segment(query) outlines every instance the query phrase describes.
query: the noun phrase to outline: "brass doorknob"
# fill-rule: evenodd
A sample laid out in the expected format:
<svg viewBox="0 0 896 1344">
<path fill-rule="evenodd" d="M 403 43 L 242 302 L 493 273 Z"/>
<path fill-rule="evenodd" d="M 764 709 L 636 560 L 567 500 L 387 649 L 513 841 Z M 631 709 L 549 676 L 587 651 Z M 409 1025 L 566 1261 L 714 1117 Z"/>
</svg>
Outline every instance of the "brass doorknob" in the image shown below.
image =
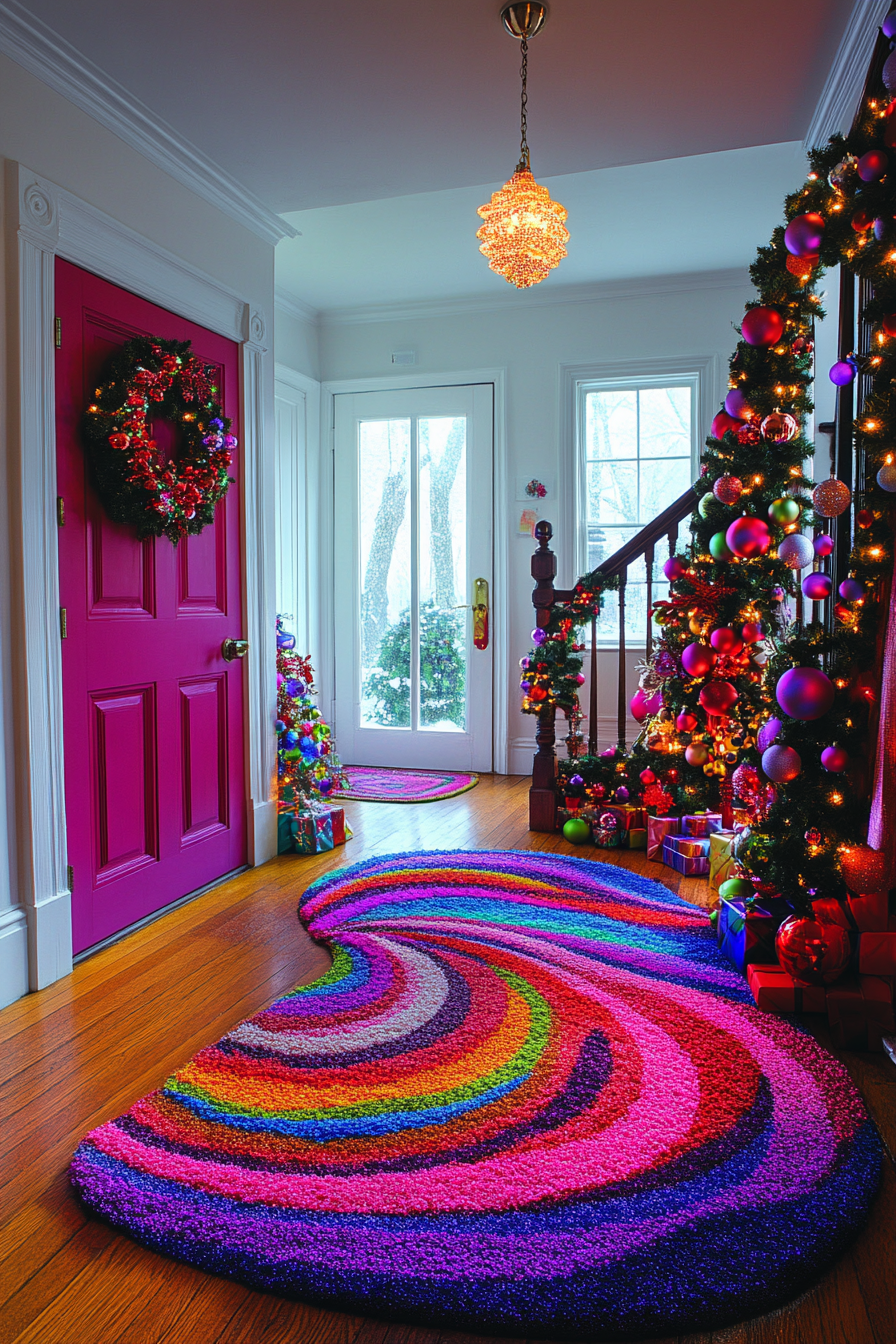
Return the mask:
<svg viewBox="0 0 896 1344">
<path fill-rule="evenodd" d="M 223 658 L 228 662 L 243 658 L 247 655 L 249 646 L 247 640 L 243 639 L 238 639 L 228 638 L 223 641 L 221 650 Z"/>
</svg>

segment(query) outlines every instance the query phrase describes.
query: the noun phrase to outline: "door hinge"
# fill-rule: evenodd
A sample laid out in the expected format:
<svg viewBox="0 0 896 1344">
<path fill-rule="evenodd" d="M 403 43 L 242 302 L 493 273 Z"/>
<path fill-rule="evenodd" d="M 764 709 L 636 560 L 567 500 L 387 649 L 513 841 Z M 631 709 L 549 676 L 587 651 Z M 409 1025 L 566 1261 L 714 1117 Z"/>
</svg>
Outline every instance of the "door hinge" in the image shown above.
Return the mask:
<svg viewBox="0 0 896 1344">
<path fill-rule="evenodd" d="M 65 507 L 64 498 L 61 496 L 57 496 L 56 504 L 57 520 L 57 525 L 60 527 L 64 526 L 65 522 Z"/>
<path fill-rule="evenodd" d="M 61 348 L 62 342 L 62 324 L 61 317 L 57 316 L 54 319 L 54 336 L 55 346 L 57 349 Z"/>
<path fill-rule="evenodd" d="M 60 607 L 60 628 L 61 638 L 63 639 L 67 638 L 67 611 L 65 607 Z"/>
<path fill-rule="evenodd" d="M 67 867 L 67 879 L 69 892 L 73 893 L 74 881 L 73 867 L 69 864 Z"/>
</svg>

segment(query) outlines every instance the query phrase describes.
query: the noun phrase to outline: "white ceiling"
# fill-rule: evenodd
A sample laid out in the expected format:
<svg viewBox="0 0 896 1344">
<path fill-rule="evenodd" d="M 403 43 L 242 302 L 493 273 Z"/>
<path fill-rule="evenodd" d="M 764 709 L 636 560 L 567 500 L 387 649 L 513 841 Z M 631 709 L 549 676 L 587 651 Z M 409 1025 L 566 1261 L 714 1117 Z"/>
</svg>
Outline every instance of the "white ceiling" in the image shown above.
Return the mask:
<svg viewBox="0 0 896 1344">
<path fill-rule="evenodd" d="M 519 47 L 500 27 L 500 0 L 381 0 L 377 6 L 361 0 L 151 0 L 7 0 L 66 40 L 272 209 L 287 216 L 305 235 L 278 248 L 278 283 L 317 308 L 500 287 L 470 242 L 477 223 L 474 208 L 512 172 L 518 152 Z M 551 284 L 746 263 L 774 220 L 768 203 L 791 185 L 788 143 L 802 140 L 851 11 L 843 0 L 626 0 L 553 0 L 549 22 L 530 48 L 530 136 L 533 170 L 570 209 L 571 254 Z"/>
</svg>

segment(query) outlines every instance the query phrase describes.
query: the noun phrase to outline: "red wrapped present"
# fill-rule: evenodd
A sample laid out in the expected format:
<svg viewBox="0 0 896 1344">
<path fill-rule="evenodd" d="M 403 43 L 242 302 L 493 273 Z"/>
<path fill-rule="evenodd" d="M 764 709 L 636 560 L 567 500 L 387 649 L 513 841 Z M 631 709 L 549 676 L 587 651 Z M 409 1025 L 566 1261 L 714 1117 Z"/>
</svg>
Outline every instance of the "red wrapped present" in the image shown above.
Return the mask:
<svg viewBox="0 0 896 1344">
<path fill-rule="evenodd" d="M 690 856 L 680 853 L 674 848 L 673 841 L 680 838 L 672 836 L 664 840 L 662 850 L 662 863 L 673 868 L 682 875 L 691 876 L 701 876 L 707 874 L 709 870 L 709 861 L 707 856 Z"/>
<path fill-rule="evenodd" d="M 764 1011 L 781 1014 L 794 1013 L 824 1013 L 826 1009 L 826 986 L 801 987 L 779 966 L 751 964 L 747 966 L 748 983 L 757 1006 Z"/>
<path fill-rule="evenodd" d="M 848 895 L 847 902 L 857 928 L 861 931 L 877 932 L 888 930 L 888 892 L 882 891 L 861 895 Z"/>
<path fill-rule="evenodd" d="M 860 975 L 883 976 L 896 976 L 896 930 L 861 932 L 858 939 L 859 959 L 858 967 Z"/>
<path fill-rule="evenodd" d="M 684 815 L 681 819 L 681 832 L 686 835 L 698 838 L 707 838 L 714 832 L 722 829 L 722 818 L 721 813 L 707 813 L 690 814 Z"/>
<path fill-rule="evenodd" d="M 678 834 L 680 829 L 680 818 L 667 816 L 659 817 L 648 816 L 647 821 L 648 838 L 647 843 L 647 858 L 662 862 L 662 851 L 664 839 L 668 836 Z"/>
<path fill-rule="evenodd" d="M 860 974 L 858 979 L 843 980 L 829 987 L 827 997 L 828 1016 L 837 1044 L 843 1049 L 882 1051 L 881 1037 L 894 1030 L 893 983 L 891 978 Z"/>
</svg>

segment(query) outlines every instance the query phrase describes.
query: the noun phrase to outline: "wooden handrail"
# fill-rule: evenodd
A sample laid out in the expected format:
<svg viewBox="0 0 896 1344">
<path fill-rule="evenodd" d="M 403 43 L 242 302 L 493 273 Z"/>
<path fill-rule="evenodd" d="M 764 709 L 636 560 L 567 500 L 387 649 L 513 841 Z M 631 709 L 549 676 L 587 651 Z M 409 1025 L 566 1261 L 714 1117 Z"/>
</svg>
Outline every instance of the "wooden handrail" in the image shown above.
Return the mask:
<svg viewBox="0 0 896 1344">
<path fill-rule="evenodd" d="M 676 529 L 681 522 L 692 514 L 697 502 L 697 493 L 690 485 L 685 492 L 632 538 L 597 567 L 597 572 L 609 576 L 620 574 L 631 563 L 643 555 L 659 540 L 669 535 L 672 528 Z"/>
</svg>

